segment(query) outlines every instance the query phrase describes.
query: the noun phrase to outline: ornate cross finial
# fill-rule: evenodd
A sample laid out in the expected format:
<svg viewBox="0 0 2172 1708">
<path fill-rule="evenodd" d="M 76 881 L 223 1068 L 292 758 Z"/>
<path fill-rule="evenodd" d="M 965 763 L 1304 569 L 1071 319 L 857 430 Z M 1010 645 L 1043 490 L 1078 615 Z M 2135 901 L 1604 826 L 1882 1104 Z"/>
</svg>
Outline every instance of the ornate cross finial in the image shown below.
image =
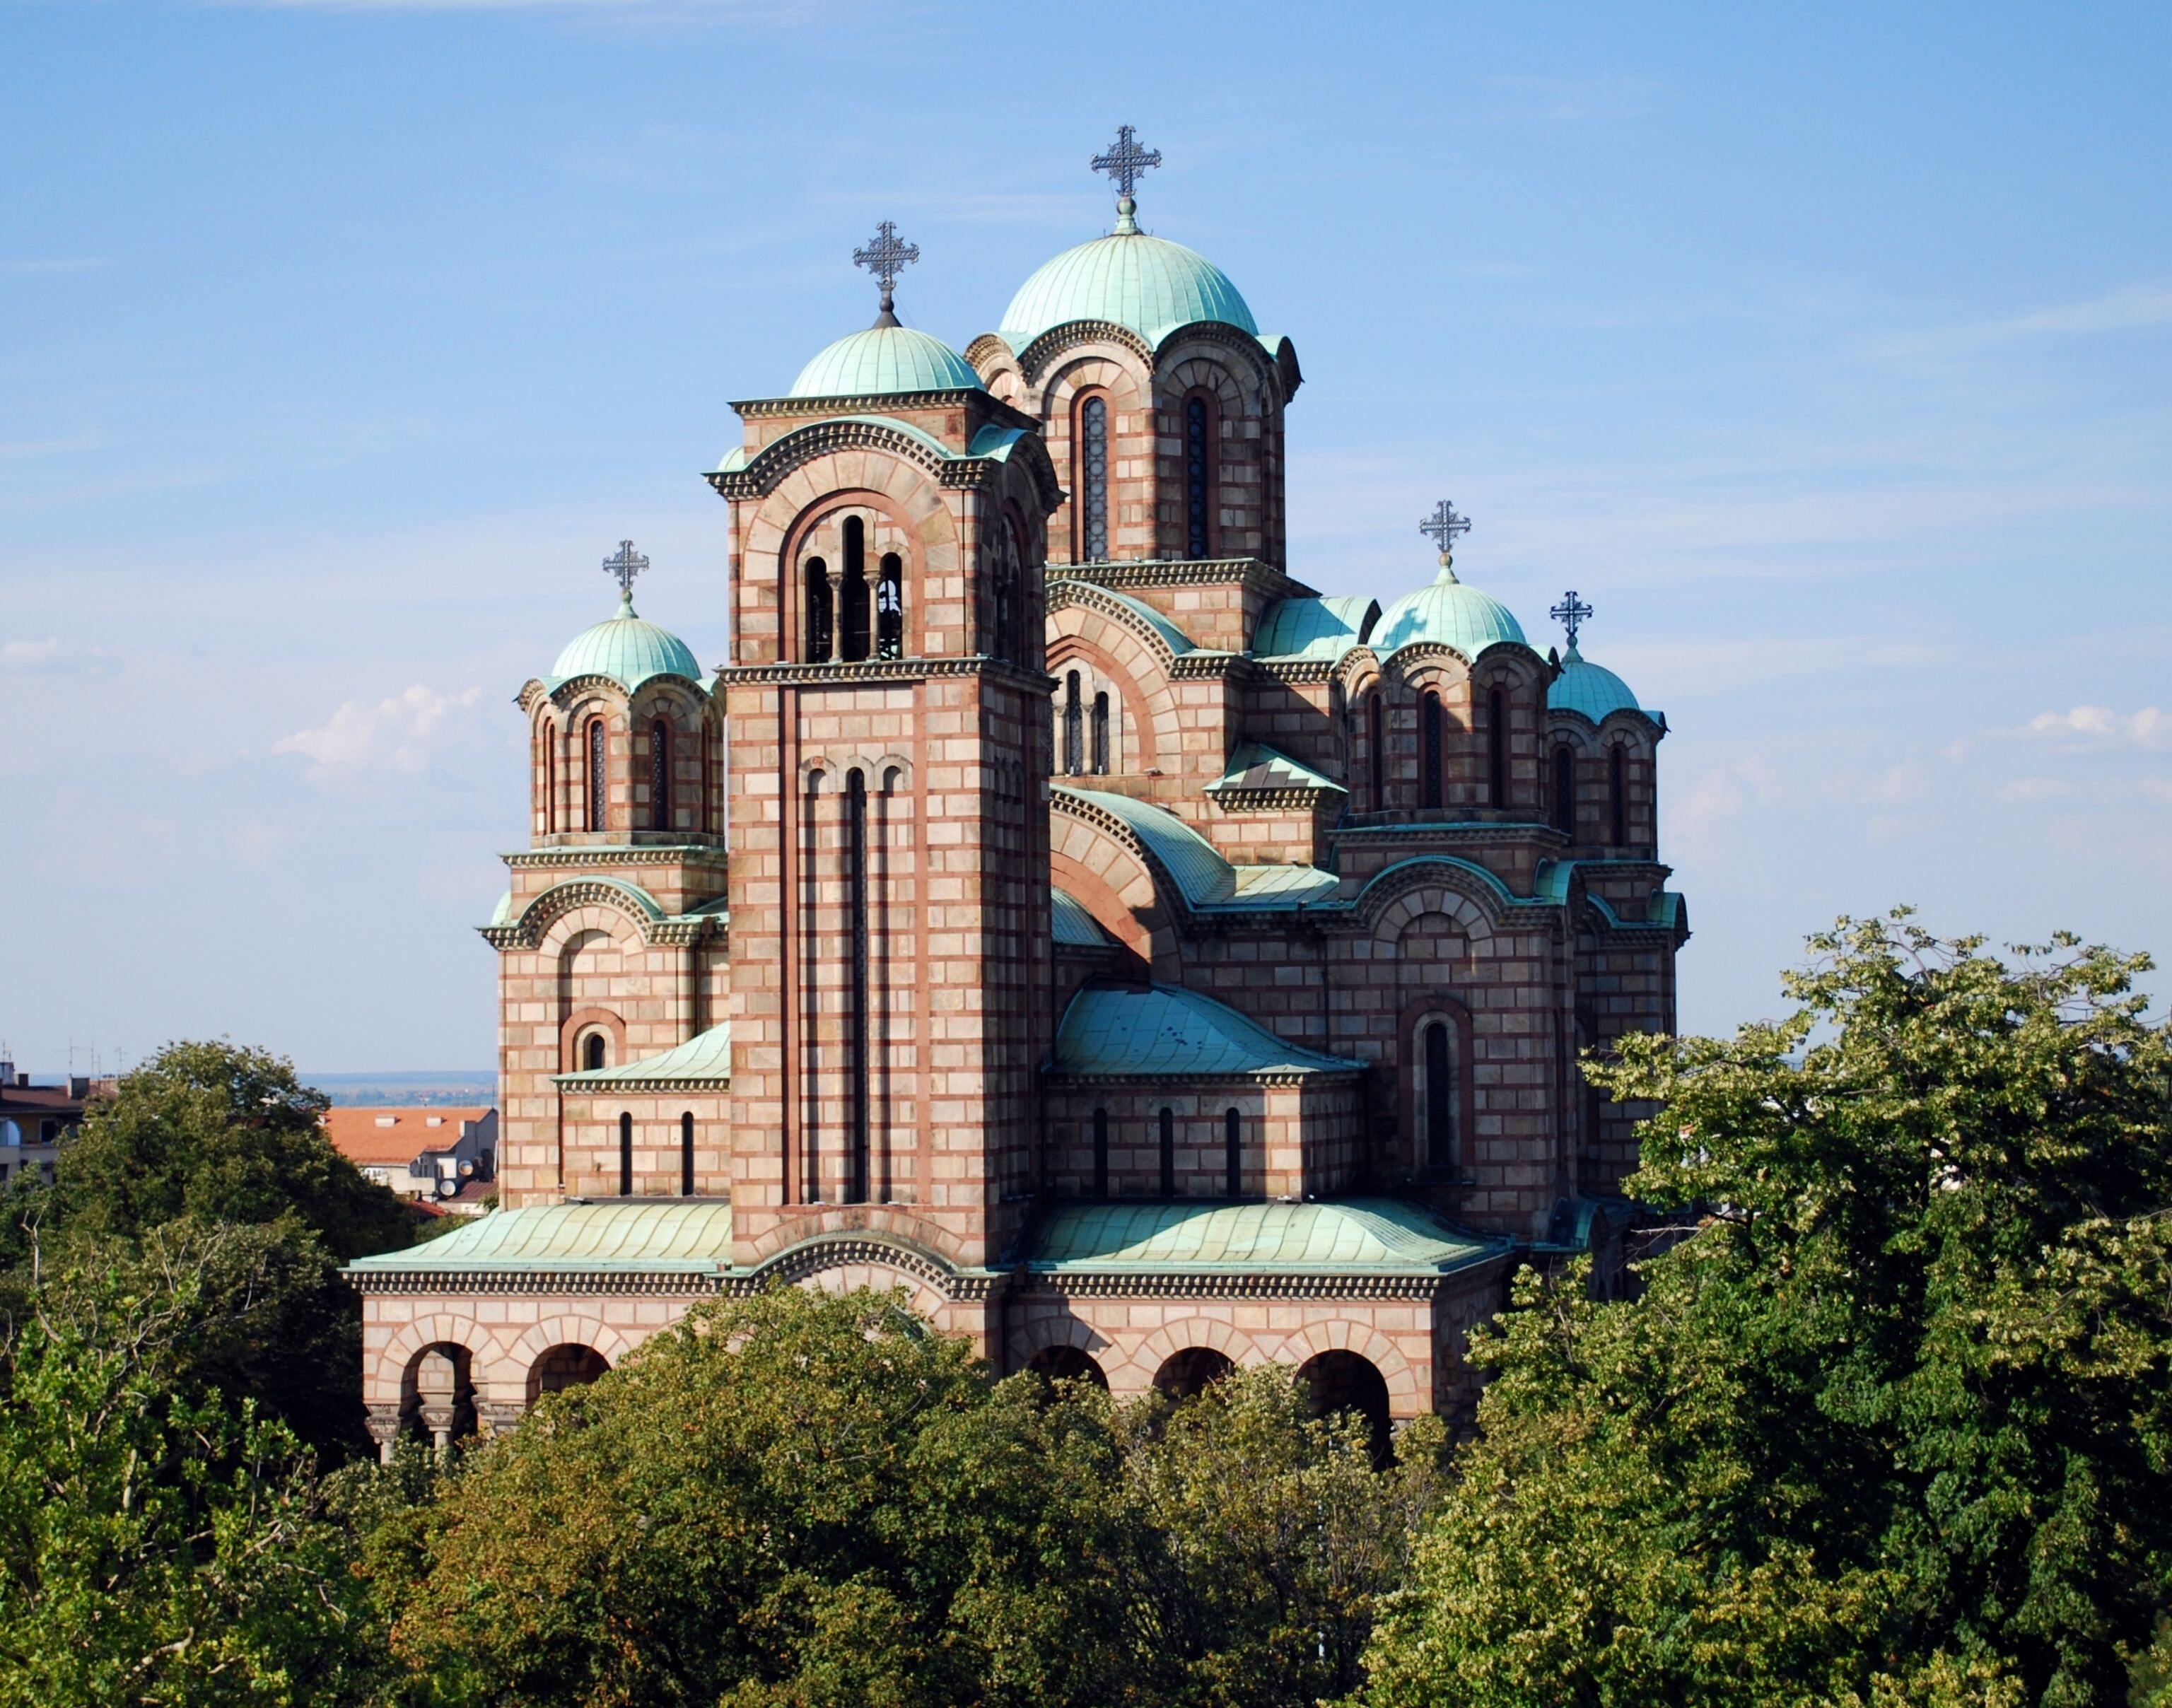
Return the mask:
<svg viewBox="0 0 2172 1708">
<path fill-rule="evenodd" d="M 1134 191 L 1142 172 L 1162 164 L 1160 151 L 1142 149 L 1137 144 L 1135 127 L 1126 123 L 1119 127 L 1116 142 L 1108 150 L 1092 158 L 1090 169 L 1109 175 L 1118 191 L 1119 233 L 1136 233 Z"/>
<path fill-rule="evenodd" d="M 623 603 L 630 609 L 632 588 L 635 578 L 650 567 L 648 556 L 637 553 L 631 539 L 621 541 L 617 552 L 602 563 L 605 572 L 614 577 L 621 587 Z"/>
<path fill-rule="evenodd" d="M 1435 539 L 1444 566 L 1451 560 L 1454 542 L 1456 537 L 1469 531 L 1471 526 L 1470 521 L 1454 509 L 1451 501 L 1444 499 L 1438 502 L 1433 514 L 1421 522 L 1420 531 Z"/>
<path fill-rule="evenodd" d="M 1594 615 L 1593 606 L 1580 600 L 1577 592 L 1573 589 L 1566 593 L 1562 601 L 1550 609 L 1549 616 L 1563 624 L 1567 631 L 1569 652 L 1576 652 L 1578 631 L 1582 624 Z"/>
<path fill-rule="evenodd" d="M 881 290 L 879 325 L 895 325 L 893 289 L 902 267 L 917 261 L 921 254 L 917 245 L 898 240 L 895 222 L 885 220 L 879 223 L 874 241 L 853 251 L 854 266 L 866 268 L 874 275 Z"/>
</svg>

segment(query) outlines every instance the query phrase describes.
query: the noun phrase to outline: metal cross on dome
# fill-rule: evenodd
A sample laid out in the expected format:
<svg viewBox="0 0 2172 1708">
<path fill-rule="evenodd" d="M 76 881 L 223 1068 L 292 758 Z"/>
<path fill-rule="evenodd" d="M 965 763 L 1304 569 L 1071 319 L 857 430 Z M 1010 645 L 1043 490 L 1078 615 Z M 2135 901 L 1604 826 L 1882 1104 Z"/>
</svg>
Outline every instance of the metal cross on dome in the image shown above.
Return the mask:
<svg viewBox="0 0 2172 1708">
<path fill-rule="evenodd" d="M 1091 158 L 1090 169 L 1109 175 L 1122 198 L 1132 198 L 1141 174 L 1147 169 L 1158 167 L 1163 162 L 1159 150 L 1144 150 L 1137 144 L 1135 127 L 1126 123 L 1119 126 L 1116 142 L 1110 149 Z"/>
<path fill-rule="evenodd" d="M 1576 589 L 1566 592 L 1562 601 L 1550 609 L 1549 615 L 1563 625 L 1567 631 L 1568 645 L 1572 653 L 1576 649 L 1579 628 L 1583 622 L 1594 615 L 1594 608 L 1588 603 L 1581 601 Z"/>
<path fill-rule="evenodd" d="M 615 556 L 604 561 L 603 569 L 618 582 L 624 599 L 630 604 L 632 588 L 635 579 L 649 567 L 649 558 L 636 551 L 634 543 L 630 540 L 623 540 Z"/>
<path fill-rule="evenodd" d="M 1470 521 L 1454 509 L 1451 501 L 1444 499 L 1438 502 L 1433 514 L 1420 524 L 1421 531 L 1434 539 L 1444 558 L 1451 556 L 1454 538 L 1470 530 Z"/>
<path fill-rule="evenodd" d="M 887 313 L 893 309 L 893 287 L 903 267 L 917 261 L 921 255 L 917 244 L 898 240 L 895 221 L 884 220 L 879 223 L 875 238 L 871 243 L 853 251 L 854 266 L 865 268 L 874 274 L 882 292 L 881 309 Z"/>
</svg>

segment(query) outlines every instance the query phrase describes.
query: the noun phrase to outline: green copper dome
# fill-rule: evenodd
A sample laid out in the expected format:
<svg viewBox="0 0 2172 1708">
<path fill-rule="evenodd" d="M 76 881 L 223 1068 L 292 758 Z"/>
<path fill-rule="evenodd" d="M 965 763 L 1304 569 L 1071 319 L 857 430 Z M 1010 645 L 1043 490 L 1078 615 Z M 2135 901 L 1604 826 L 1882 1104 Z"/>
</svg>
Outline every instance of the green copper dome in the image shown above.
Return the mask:
<svg viewBox="0 0 2172 1708">
<path fill-rule="evenodd" d="M 962 357 L 939 340 L 917 330 L 894 325 L 879 325 L 837 340 L 819 353 L 801 371 L 788 394 L 793 398 L 853 397 L 932 391 L 982 389 L 978 376 Z"/>
<path fill-rule="evenodd" d="M 1003 316 L 998 333 L 1018 351 L 1053 327 L 1077 320 L 1111 322 L 1135 332 L 1153 346 L 1179 326 L 1202 321 L 1223 323 L 1257 336 L 1258 328 L 1245 301 L 1226 274 L 1185 245 L 1137 232 L 1126 215 L 1116 233 L 1077 246 L 1043 264 L 1021 287 Z"/>
<path fill-rule="evenodd" d="M 1573 644 L 1562 662 L 1560 673 L 1547 691 L 1549 710 L 1576 712 L 1597 724 L 1615 711 L 1642 709 L 1625 681 L 1610 670 L 1583 659 Z"/>
<path fill-rule="evenodd" d="M 682 640 L 660 626 L 637 617 L 629 599 L 622 599 L 616 616 L 583 631 L 564 647 L 552 667 L 551 686 L 582 675 L 599 674 L 613 679 L 630 695 L 651 677 L 672 674 L 698 684 L 702 675 L 695 655 Z"/>
<path fill-rule="evenodd" d="M 1402 597 L 1387 609 L 1372 631 L 1368 645 L 1383 658 L 1405 647 L 1422 642 L 1433 642 L 1453 647 L 1467 659 L 1475 660 L 1486 647 L 1501 642 L 1524 643 L 1525 637 L 1513 613 L 1492 596 L 1460 583 L 1445 562 L 1437 579 L 1428 586 Z"/>
</svg>

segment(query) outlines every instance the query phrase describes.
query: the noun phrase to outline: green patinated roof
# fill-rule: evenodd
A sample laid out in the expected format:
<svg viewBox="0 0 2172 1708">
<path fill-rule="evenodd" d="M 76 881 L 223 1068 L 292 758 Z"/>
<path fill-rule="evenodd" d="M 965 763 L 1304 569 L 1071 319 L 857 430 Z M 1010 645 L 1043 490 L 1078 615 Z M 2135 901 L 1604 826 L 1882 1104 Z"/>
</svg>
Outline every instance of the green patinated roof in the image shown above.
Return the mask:
<svg viewBox="0 0 2172 1708">
<path fill-rule="evenodd" d="M 1234 1008 L 1180 987 L 1155 984 L 1142 987 L 1089 986 L 1073 998 L 1059 1024 L 1052 1071 L 1078 1075 L 1228 1076 L 1269 1072 L 1363 1072 L 1365 1065 L 1291 1045 Z"/>
<path fill-rule="evenodd" d="M 1133 231 L 1120 231 L 1070 249 L 1044 264 L 1020 287 L 1003 316 L 998 334 L 1018 352 L 1053 327 L 1076 321 L 1104 321 L 1126 327 L 1153 346 L 1178 327 L 1202 321 L 1228 324 L 1256 337 L 1259 330 L 1247 303 L 1227 275 L 1201 255 L 1177 243 Z"/>
<path fill-rule="evenodd" d="M 1548 709 L 1575 712 L 1598 723 L 1616 710 L 1642 710 L 1637 699 L 1623 679 L 1609 669 L 1584 660 L 1573 645 L 1562 660 L 1560 673 L 1548 690 Z"/>
<path fill-rule="evenodd" d="M 549 685 L 553 686 L 582 675 L 598 674 L 609 678 L 631 694 L 644 682 L 659 675 L 677 676 L 698 684 L 702 679 L 701 668 L 687 644 L 665 629 L 637 616 L 629 598 L 622 599 L 616 616 L 586 629 L 566 646 L 553 665 Z"/>
<path fill-rule="evenodd" d="M 1474 660 L 1487 647 L 1501 642 L 1524 642 L 1525 636 L 1513 613 L 1492 596 L 1460 583 L 1446 563 L 1430 585 L 1400 598 L 1383 613 L 1368 641 L 1374 652 L 1384 657 L 1411 643 L 1433 642 L 1452 647 L 1466 658 Z"/>
<path fill-rule="evenodd" d="M 1308 789 L 1347 794 L 1344 787 L 1270 745 L 1259 743 L 1244 743 L 1232 755 L 1221 777 L 1204 788 L 1210 796 L 1226 791 Z M 1246 868 L 1234 868 L 1240 874 Z"/>
<path fill-rule="evenodd" d="M 626 1086 L 637 1088 L 642 1082 L 702 1080 L 728 1084 L 731 1075 L 731 1027 L 727 1022 L 702 1033 L 669 1051 L 621 1066 L 554 1076 L 556 1083 L 570 1090 Z"/>
<path fill-rule="evenodd" d="M 1194 909 L 1284 909 L 1332 897 L 1340 885 L 1335 874 L 1314 867 L 1293 865 L 1233 867 L 1197 832 L 1164 809 L 1107 792 L 1070 788 L 1059 785 L 1057 790 L 1099 808 L 1120 819 L 1136 834 L 1177 885 L 1187 905 Z"/>
<path fill-rule="evenodd" d="M 1135 615 L 1163 639 L 1174 654 L 1183 654 L 1196 650 L 1195 643 L 1166 616 L 1137 598 L 1105 588 L 1097 588 L 1102 596 L 1122 606 Z"/>
<path fill-rule="evenodd" d="M 1332 662 L 1365 641 L 1381 611 L 1377 601 L 1361 596 L 1286 599 L 1268 608 L 1255 633 L 1250 650 L 1254 657 L 1288 661 L 1302 659 Z"/>
<path fill-rule="evenodd" d="M 604 1203 L 546 1205 L 487 1214 L 423 1246 L 358 1259 L 347 1267 L 358 1273 L 508 1270 L 537 1271 L 651 1270 L 718 1273 L 730 1269 L 732 1239 L 731 1207 L 722 1200 L 627 1200 Z"/>
<path fill-rule="evenodd" d="M 1508 1244 L 1453 1228 L 1416 1206 L 1381 1199 L 1355 1199 L 1339 1202 L 1191 1205 L 1180 1202 L 1081 1206 L 1057 1211 L 1040 1228 L 1028 1267 L 1034 1270 L 1152 1273 L 1264 1272 L 1358 1275 L 1421 1275 L 1443 1273 L 1498 1255 Z"/>
<path fill-rule="evenodd" d="M 1051 890 L 1052 937 L 1055 943 L 1077 947 L 1106 948 L 1111 941 L 1082 903 L 1059 887 Z"/>
<path fill-rule="evenodd" d="M 961 356 L 928 334 L 900 325 L 877 325 L 837 340 L 816 355 L 800 372 L 788 395 L 793 398 L 848 397 L 958 389 L 982 390 L 979 377 Z"/>
</svg>

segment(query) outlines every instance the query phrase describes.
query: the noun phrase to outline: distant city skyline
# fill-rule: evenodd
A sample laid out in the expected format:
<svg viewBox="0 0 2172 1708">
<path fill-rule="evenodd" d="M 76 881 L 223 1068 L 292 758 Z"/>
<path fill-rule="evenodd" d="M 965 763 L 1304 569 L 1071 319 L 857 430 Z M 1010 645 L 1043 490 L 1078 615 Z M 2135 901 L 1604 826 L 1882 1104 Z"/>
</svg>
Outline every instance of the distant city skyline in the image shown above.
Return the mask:
<svg viewBox="0 0 2172 1708">
<path fill-rule="evenodd" d="M 885 218 L 922 253 L 896 287 L 899 318 L 962 347 L 1040 260 L 1112 223 L 1110 190 L 1086 165 L 1126 121 L 1165 158 L 1138 188 L 1141 224 L 1207 254 L 1302 354 L 1306 384 L 1291 408 L 1291 572 L 1323 592 L 1395 596 L 1433 571 L 1417 522 L 1444 493 L 1472 518 L 1458 572 L 1508 603 L 1542 650 L 1567 588 L 1594 607 L 1580 645 L 1670 721 L 1659 755 L 1664 841 L 1695 932 L 1680 959 L 1682 1025 L 1714 1031 L 1782 1007 L 1777 975 L 1833 915 L 1916 901 L 1932 927 L 2039 941 L 2056 929 L 2172 953 L 2172 223 L 2165 218 L 2172 121 L 2159 87 L 2172 18 L 2145 6 L 1996 19 L 1957 7 L 1740 16 L 1696 8 L 1460 10 L 1104 5 L 1088 12 L 683 0 L 361 0 L 0 4 L 0 89 L 13 170 L 0 183 L 0 769 L 11 806 L 12 977 L 0 1029 L 19 1067 L 56 1076 L 88 1038 L 137 1061 L 171 1037 L 229 1034 L 331 1075 L 493 1060 L 493 952 L 478 938 L 524 832 L 525 726 L 512 696 L 617 597 L 597 565 L 628 536 L 653 560 L 636 600 L 714 666 L 726 644 L 724 509 L 698 477 L 738 436 L 728 400 L 769 395 L 874 305 L 852 253 Z"/>
</svg>

